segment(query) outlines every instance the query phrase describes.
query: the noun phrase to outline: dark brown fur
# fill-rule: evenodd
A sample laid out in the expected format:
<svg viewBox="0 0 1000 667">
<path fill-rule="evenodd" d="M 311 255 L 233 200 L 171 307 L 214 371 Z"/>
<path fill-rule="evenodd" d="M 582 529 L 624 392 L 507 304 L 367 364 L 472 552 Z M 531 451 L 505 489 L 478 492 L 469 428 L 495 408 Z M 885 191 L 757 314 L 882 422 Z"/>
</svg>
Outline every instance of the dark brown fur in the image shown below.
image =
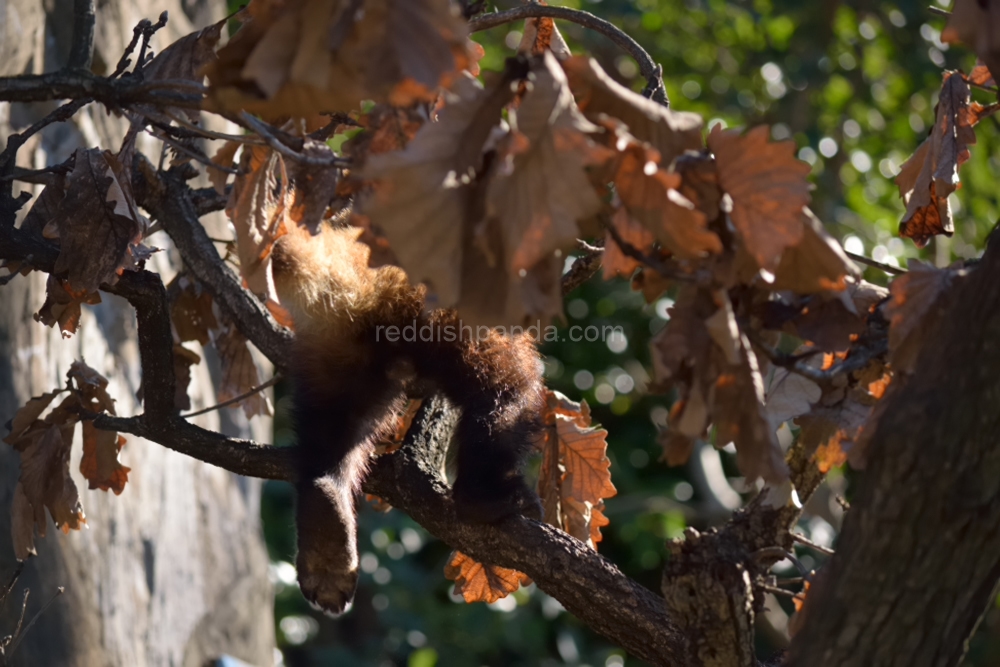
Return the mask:
<svg viewBox="0 0 1000 667">
<path fill-rule="evenodd" d="M 273 257 L 274 280 L 281 302 L 290 312 L 297 329 L 294 356 L 295 416 L 300 455 L 297 517 L 299 540 L 298 569 L 301 590 L 312 603 L 332 613 L 342 613 L 352 601 L 358 575 L 355 500 L 375 442 L 389 431 L 409 385 L 440 391 L 463 411 L 457 431 L 458 471 L 452 494 L 463 519 L 490 522 L 520 511 L 537 512 L 538 500 L 521 479 L 520 466 L 537 426 L 543 393 L 535 344 L 526 336 L 505 336 L 494 332 L 474 341 L 472 330 L 460 331 L 456 313 L 446 310 L 424 311 L 424 289 L 410 285 L 403 271 L 395 267 L 368 268 L 368 248 L 356 242 L 357 230 L 325 228 L 316 238 L 297 228 L 277 242 Z M 433 341 L 390 339 L 390 326 L 402 333 L 405 327 L 439 332 Z M 449 326 L 456 340 L 446 340 Z"/>
</svg>

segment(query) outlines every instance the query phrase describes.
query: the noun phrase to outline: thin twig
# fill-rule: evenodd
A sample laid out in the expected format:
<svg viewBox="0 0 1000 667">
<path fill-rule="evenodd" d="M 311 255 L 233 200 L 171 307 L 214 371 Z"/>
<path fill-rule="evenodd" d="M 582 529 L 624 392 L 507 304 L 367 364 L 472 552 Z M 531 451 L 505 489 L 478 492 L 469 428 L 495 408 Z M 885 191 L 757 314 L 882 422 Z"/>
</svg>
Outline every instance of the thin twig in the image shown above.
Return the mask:
<svg viewBox="0 0 1000 667">
<path fill-rule="evenodd" d="M 242 394 L 212 406 L 193 412 L 181 415 L 182 418 L 189 418 L 197 416 L 239 403 L 241 401 L 254 395 L 267 388 L 275 385 L 283 378 L 279 375 L 276 375 L 267 381 L 250 389 Z"/>
<path fill-rule="evenodd" d="M 25 565 L 24 561 L 19 561 L 9 582 L 0 595 L 0 608 L 4 604 L 8 596 L 13 589 L 23 570 Z"/>
<path fill-rule="evenodd" d="M 664 105 L 669 104 L 662 82 L 661 70 L 647 51 L 629 35 L 611 23 L 588 12 L 575 9 L 537 4 L 532 3 L 505 11 L 477 16 L 469 21 L 470 32 L 477 32 L 508 23 L 525 19 L 546 17 L 567 20 L 604 35 L 624 50 L 636 60 L 641 74 L 648 81 L 647 87 L 650 91 L 651 99 Z"/>
<path fill-rule="evenodd" d="M 756 585 L 760 589 L 771 593 L 777 595 L 785 596 L 791 598 L 796 598 L 800 594 L 790 591 L 761 582 L 757 582 Z"/>
<path fill-rule="evenodd" d="M 907 273 L 906 269 L 899 268 L 886 263 L 880 262 L 862 255 L 844 250 L 845 254 L 850 258 L 862 264 L 879 269 L 891 275 L 902 275 Z"/>
<path fill-rule="evenodd" d="M 931 5 L 926 8 L 929 13 L 939 16 L 947 18 L 951 18 L 951 12 L 935 6 Z"/>
<path fill-rule="evenodd" d="M 19 634 L 18 634 L 7 655 L 8 660 L 14 654 L 24 636 L 25 636 L 34 624 L 47 610 L 58 597 L 64 593 L 65 589 L 60 586 L 55 594 L 49 600 L 33 617 Z M 25 600 L 26 605 L 28 591 L 26 589 Z M 23 613 L 22 618 L 23 621 Z"/>
<path fill-rule="evenodd" d="M 244 111 L 237 117 L 263 138 L 268 145 L 282 155 L 290 159 L 310 166 L 344 168 L 351 166 L 352 162 L 349 158 L 343 158 L 332 155 L 327 158 L 316 158 L 297 152 L 278 139 L 274 128 Z"/>
<path fill-rule="evenodd" d="M 133 74 L 141 77 L 141 71 L 146 63 L 146 55 L 149 42 L 152 37 L 157 31 L 165 26 L 168 20 L 168 12 L 164 10 L 159 17 L 157 23 L 145 26 L 142 30 L 142 41 L 136 63 L 133 69 Z"/>
<path fill-rule="evenodd" d="M 600 270 L 603 256 L 603 247 L 592 246 L 580 240 L 579 244 L 584 253 L 576 258 L 568 271 L 562 276 L 561 287 L 563 295 L 568 294 L 587 281 Z"/>
<path fill-rule="evenodd" d="M 127 68 L 131 61 L 129 57 L 135 49 L 140 37 L 152 22 L 144 18 L 137 23 L 133 30 L 133 35 L 131 40 L 124 51 L 114 71 L 109 78 L 114 79 L 120 76 Z"/>
<path fill-rule="evenodd" d="M 816 543 L 802 535 L 794 532 L 790 532 L 791 537 L 797 542 L 827 556 L 831 556 L 834 554 L 834 550 Z"/>
<path fill-rule="evenodd" d="M 217 164 L 200 152 L 187 147 L 168 136 L 166 132 L 162 132 L 152 134 L 175 150 L 207 166 L 224 172 L 229 174 L 238 175 L 241 173 L 238 169 Z"/>
<path fill-rule="evenodd" d="M 179 125 L 206 138 L 229 141 L 234 141 L 245 144 L 261 145 L 265 143 L 262 138 L 252 135 L 237 135 L 214 131 L 194 124 L 167 109 L 162 110 L 163 115 Z"/>
<path fill-rule="evenodd" d="M 698 276 L 684 272 L 669 260 L 663 260 L 642 252 L 623 239 L 610 220 L 603 219 L 604 226 L 623 254 L 634 259 L 660 273 L 663 277 L 681 282 L 698 282 Z"/>
</svg>

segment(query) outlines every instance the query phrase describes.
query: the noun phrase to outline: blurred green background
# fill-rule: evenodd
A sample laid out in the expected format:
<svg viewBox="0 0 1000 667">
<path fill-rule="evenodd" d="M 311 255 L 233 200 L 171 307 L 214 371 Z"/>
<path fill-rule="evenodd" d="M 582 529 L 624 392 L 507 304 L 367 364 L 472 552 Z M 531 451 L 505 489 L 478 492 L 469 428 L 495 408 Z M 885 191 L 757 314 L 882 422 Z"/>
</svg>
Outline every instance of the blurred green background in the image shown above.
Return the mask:
<svg viewBox="0 0 1000 667">
<path fill-rule="evenodd" d="M 897 266 L 916 256 L 941 265 L 980 254 L 987 233 L 996 221 L 997 123 L 991 118 L 979 127 L 978 142 L 961 172 L 963 186 L 952 198 L 957 233 L 919 250 L 895 234 L 903 207 L 891 178 L 932 127 L 942 68 L 970 70 L 976 60 L 967 50 L 940 43 L 944 19 L 922 2 L 752 0 L 577 0 L 551 3 L 592 11 L 626 30 L 662 64 L 671 106 L 732 127 L 770 124 L 775 139 L 794 139 L 799 157 L 813 165 L 813 209 L 848 250 Z M 312 612 L 295 585 L 292 495 L 289 485 L 269 482 L 262 512 L 277 590 L 276 613 L 277 634 L 286 665 L 449 666 L 564 665 L 617 666 L 642 664 L 588 630 L 534 585 L 490 606 L 456 601 L 442 571 L 450 550 L 400 512 L 362 511 L 359 540 L 363 573 L 353 611 L 335 621 Z M 647 394 L 650 336 L 664 326 L 669 298 L 649 305 L 622 280 L 605 283 L 598 276 L 566 298 L 567 324 L 621 325 L 626 336 L 608 341 L 546 344 L 543 349 L 549 386 L 592 406 L 595 421 L 608 429 L 609 455 L 618 495 L 607 501 L 608 526 L 599 550 L 627 574 L 657 591 L 665 539 L 679 536 L 685 526 L 704 527 L 722 522 L 745 490 L 730 453 L 705 449 L 685 468 L 668 468 L 660 459 L 656 425 L 664 423 L 672 397 Z M 842 514 L 835 493 L 850 499 L 850 471 L 834 471 L 801 522 L 800 530 L 825 546 L 834 541 Z M 642 89 L 635 62 L 602 36 L 562 22 L 559 27 L 575 52 L 589 52 L 622 83 Z M 787 643 L 788 600 L 770 598 L 757 630 L 761 657 Z M 968 665 L 1000 665 L 1000 611 L 993 610 L 973 640 Z M 499 69 L 520 39 L 521 25 L 513 24 L 474 36 L 486 49 L 485 69 Z M 278 393 L 275 442 L 291 443 L 288 397 Z M 823 557 L 801 548 L 797 555 L 808 567 L 821 564 Z M 865 278 L 884 285 L 887 275 L 868 268 Z M 513 1 L 495 3 L 501 10 L 518 4 Z M 986 103 L 990 94 L 977 90 L 975 96 Z"/>
</svg>

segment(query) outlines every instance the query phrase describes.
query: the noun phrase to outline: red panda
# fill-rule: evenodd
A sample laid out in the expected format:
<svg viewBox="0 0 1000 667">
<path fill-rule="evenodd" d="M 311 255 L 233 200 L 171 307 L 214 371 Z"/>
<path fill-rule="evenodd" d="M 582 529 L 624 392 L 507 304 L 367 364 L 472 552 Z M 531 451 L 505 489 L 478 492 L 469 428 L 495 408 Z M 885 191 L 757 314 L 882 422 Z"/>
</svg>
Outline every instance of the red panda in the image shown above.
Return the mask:
<svg viewBox="0 0 1000 667">
<path fill-rule="evenodd" d="M 315 606 L 334 614 L 344 613 L 352 601 L 358 577 L 355 501 L 376 441 L 393 430 L 394 417 L 404 401 L 407 387 L 440 392 L 462 411 L 457 428 L 457 475 L 451 493 L 460 518 L 488 523 L 518 512 L 538 516 L 540 504 L 521 477 L 520 466 L 540 425 L 543 391 L 537 350 L 529 336 L 507 336 L 491 331 L 485 338 L 473 339 L 471 329 L 460 330 L 459 316 L 452 310 L 425 310 L 425 288 L 411 285 L 402 269 L 392 266 L 368 267 L 369 248 L 356 241 L 359 229 L 324 227 L 316 237 L 303 228 L 290 229 L 274 246 L 272 264 L 276 293 L 294 321 L 295 337 L 293 354 L 294 416 L 299 455 L 297 475 L 298 577 L 303 594 Z M 435 336 L 430 342 L 401 335 L 405 327 L 427 327 L 439 332 L 449 330 L 454 334 Z"/>
</svg>

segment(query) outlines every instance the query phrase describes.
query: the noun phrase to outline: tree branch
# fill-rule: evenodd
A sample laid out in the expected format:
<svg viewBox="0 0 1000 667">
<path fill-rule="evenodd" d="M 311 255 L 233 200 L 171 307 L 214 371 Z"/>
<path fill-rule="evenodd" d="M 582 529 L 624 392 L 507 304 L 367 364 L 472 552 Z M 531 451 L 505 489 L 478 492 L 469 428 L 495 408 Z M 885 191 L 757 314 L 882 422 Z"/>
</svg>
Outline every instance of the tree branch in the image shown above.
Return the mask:
<svg viewBox="0 0 1000 667">
<path fill-rule="evenodd" d="M 192 191 L 175 170 L 154 174 L 152 166 L 143 158 L 137 156 L 138 167 L 142 175 L 137 179 L 136 193 L 141 205 L 148 210 L 167 232 L 177 247 L 186 266 L 230 317 L 243 335 L 255 345 L 280 371 L 288 369 L 288 355 L 292 334 L 278 324 L 267 309 L 254 295 L 247 291 L 220 258 L 211 240 L 202 226 L 192 200 Z"/>
<path fill-rule="evenodd" d="M 470 32 L 474 33 L 512 22 L 532 18 L 553 18 L 570 21 L 604 35 L 634 58 L 638 65 L 640 72 L 647 81 L 646 93 L 649 98 L 665 106 L 669 105 L 662 79 L 662 69 L 642 46 L 626 33 L 611 23 L 592 14 L 581 10 L 531 3 L 505 11 L 480 15 L 468 21 Z"/>
<path fill-rule="evenodd" d="M 660 597 L 631 580 L 599 554 L 571 536 L 550 526 L 522 517 L 511 518 L 495 524 L 470 524 L 458 519 L 446 484 L 439 474 L 439 452 L 447 446 L 456 417 L 442 400 L 435 398 L 425 402 L 403 447 L 391 454 L 377 458 L 363 487 L 365 491 L 376 495 L 403 511 L 446 543 L 480 561 L 525 572 L 543 590 L 557 599 L 572 613 L 591 628 L 619 644 L 634 655 L 655 664 L 680 664 L 677 648 L 679 640 Z"/>
<path fill-rule="evenodd" d="M 66 68 L 72 70 L 90 71 L 94 49 L 94 37 L 96 21 L 95 6 L 95 0 L 74 0 L 74 11 L 73 34 L 71 47 Z"/>
<path fill-rule="evenodd" d="M 11 77 L 0 77 L 0 101 L 19 102 L 33 102 L 57 99 L 71 99 L 92 98 L 114 109 L 126 107 L 135 104 L 150 104 L 200 110 L 203 98 L 201 94 L 181 93 L 168 89 L 177 82 L 153 82 L 145 83 L 131 78 L 113 79 L 96 76 L 88 71 L 59 71 L 38 75 L 23 75 Z"/>
</svg>

